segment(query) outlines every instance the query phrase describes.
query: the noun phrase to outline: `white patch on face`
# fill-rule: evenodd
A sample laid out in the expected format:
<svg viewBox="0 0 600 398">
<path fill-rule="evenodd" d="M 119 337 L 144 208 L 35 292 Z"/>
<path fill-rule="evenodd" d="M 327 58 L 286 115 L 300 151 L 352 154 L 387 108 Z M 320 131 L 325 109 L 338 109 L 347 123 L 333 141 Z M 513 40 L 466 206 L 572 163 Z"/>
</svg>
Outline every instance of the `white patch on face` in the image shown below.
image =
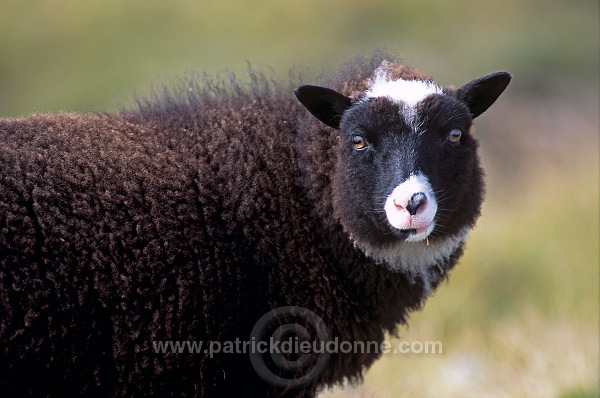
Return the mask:
<svg viewBox="0 0 600 398">
<path fill-rule="evenodd" d="M 413 108 L 421 101 L 430 95 L 435 94 L 442 94 L 442 90 L 436 83 L 418 80 L 405 80 L 401 79 L 395 80 L 388 80 L 386 75 L 376 74 L 374 79 L 370 87 L 366 92 L 366 98 L 383 97 L 387 97 L 396 102 L 405 104 L 408 108 Z"/>
<path fill-rule="evenodd" d="M 437 210 L 437 202 L 431 186 L 427 178 L 422 173 L 411 176 L 406 180 L 395 188 L 387 198 L 384 207 L 387 219 L 391 226 L 400 230 L 414 230 L 416 231 L 405 240 L 410 242 L 416 242 L 424 240 L 433 230 L 435 226 L 434 220 Z M 416 203 L 420 204 L 415 209 Z"/>
<path fill-rule="evenodd" d="M 390 80 L 388 74 L 381 68 L 376 70 L 370 82 L 369 88 L 365 93 L 365 98 L 386 97 L 403 106 L 403 114 L 405 115 L 407 122 L 416 127 L 416 105 L 430 95 L 434 94 L 443 95 L 442 89 L 434 82 L 419 80 L 406 80 L 402 79 L 394 80 Z"/>
</svg>

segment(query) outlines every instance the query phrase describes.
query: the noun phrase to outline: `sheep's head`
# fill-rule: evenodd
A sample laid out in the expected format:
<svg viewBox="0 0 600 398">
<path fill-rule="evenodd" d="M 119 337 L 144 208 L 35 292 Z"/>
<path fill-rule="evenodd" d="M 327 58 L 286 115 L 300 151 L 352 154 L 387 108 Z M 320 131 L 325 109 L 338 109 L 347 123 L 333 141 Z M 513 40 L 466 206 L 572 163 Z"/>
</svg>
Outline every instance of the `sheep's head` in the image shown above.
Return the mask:
<svg viewBox="0 0 600 398">
<path fill-rule="evenodd" d="M 377 70 L 369 82 L 367 90 L 353 99 L 328 88 L 313 86 L 302 86 L 296 90 L 297 99 L 320 121 L 340 132 L 337 164 L 333 179 L 334 207 L 337 216 L 355 244 L 371 256 L 392 263 L 402 262 L 397 253 L 412 246 L 429 247 L 429 251 L 454 249 L 462 242 L 479 215 L 484 191 L 483 175 L 477 153 L 477 141 L 470 132 L 473 119 L 488 109 L 508 85 L 511 77 L 508 73 L 499 72 L 476 79 L 458 89 L 440 87 L 432 81 L 395 79 L 388 63 Z M 421 266 L 413 263 L 409 268 Z"/>
</svg>

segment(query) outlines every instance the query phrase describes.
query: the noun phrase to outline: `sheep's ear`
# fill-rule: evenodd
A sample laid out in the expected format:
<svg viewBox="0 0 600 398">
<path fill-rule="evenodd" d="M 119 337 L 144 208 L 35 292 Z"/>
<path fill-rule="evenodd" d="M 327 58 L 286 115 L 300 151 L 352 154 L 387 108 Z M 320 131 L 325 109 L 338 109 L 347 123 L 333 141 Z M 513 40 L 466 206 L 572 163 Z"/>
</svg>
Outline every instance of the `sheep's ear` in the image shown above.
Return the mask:
<svg viewBox="0 0 600 398">
<path fill-rule="evenodd" d="M 312 114 L 318 119 L 329 126 L 338 130 L 342 114 L 351 106 L 351 99 L 331 89 L 315 86 L 305 85 L 295 89 L 295 94 L 298 99 L 308 110 Z"/>
<path fill-rule="evenodd" d="M 470 110 L 473 118 L 477 117 L 489 108 L 496 100 L 505 89 L 511 80 L 511 75 L 506 72 L 498 72 L 474 80 L 466 84 L 457 90 L 457 97 L 466 103 Z"/>
</svg>

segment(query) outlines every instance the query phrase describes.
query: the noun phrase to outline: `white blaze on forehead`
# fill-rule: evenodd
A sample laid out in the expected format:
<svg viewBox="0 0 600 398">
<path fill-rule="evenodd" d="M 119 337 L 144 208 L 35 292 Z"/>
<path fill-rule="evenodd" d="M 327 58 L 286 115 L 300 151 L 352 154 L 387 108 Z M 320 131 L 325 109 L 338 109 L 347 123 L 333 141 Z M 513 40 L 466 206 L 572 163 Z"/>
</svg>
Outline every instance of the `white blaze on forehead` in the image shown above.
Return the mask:
<svg viewBox="0 0 600 398">
<path fill-rule="evenodd" d="M 395 80 L 389 80 L 388 75 L 381 71 L 376 72 L 369 88 L 365 93 L 367 98 L 384 97 L 388 97 L 394 101 L 404 103 L 408 108 L 413 108 L 421 101 L 430 95 L 435 94 L 443 94 L 442 90 L 436 83 L 427 81 L 417 80 L 405 80 L 401 79 Z"/>
</svg>

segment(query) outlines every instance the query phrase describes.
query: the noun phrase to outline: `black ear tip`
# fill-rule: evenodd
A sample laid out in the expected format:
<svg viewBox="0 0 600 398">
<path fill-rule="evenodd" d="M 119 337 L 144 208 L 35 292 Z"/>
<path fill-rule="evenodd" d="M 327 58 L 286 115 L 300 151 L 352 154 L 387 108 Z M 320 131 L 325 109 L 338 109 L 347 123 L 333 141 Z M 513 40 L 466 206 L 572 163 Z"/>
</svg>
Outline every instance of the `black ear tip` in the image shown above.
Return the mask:
<svg viewBox="0 0 600 398">
<path fill-rule="evenodd" d="M 339 123 L 342 115 L 351 105 L 351 99 L 331 89 L 318 86 L 304 85 L 295 89 L 294 92 L 300 103 L 313 115 L 322 122 L 334 128 L 339 128 Z"/>
<path fill-rule="evenodd" d="M 476 80 L 481 84 L 485 86 L 486 85 L 494 92 L 496 92 L 498 96 L 506 89 L 512 79 L 512 75 L 510 73 L 503 71 L 499 72 L 496 72 L 483 77 L 483 78 Z"/>
<path fill-rule="evenodd" d="M 490 74 L 474 80 L 459 88 L 458 93 L 458 98 L 464 101 L 471 111 L 472 117 L 475 118 L 487 110 L 506 89 L 512 78 L 511 74 L 504 71 Z"/>
<path fill-rule="evenodd" d="M 301 86 L 294 89 L 294 93 L 297 97 L 299 95 L 302 90 L 302 88 L 305 86 Z"/>
<path fill-rule="evenodd" d="M 509 73 L 504 71 L 502 72 L 498 72 L 493 75 L 495 75 L 494 77 L 504 84 L 506 86 L 509 84 L 512 78 L 512 75 Z"/>
<path fill-rule="evenodd" d="M 295 96 L 300 100 L 305 97 L 310 93 L 310 90 L 311 86 L 307 85 L 302 85 L 304 86 L 297 87 L 294 91 Z"/>
</svg>

